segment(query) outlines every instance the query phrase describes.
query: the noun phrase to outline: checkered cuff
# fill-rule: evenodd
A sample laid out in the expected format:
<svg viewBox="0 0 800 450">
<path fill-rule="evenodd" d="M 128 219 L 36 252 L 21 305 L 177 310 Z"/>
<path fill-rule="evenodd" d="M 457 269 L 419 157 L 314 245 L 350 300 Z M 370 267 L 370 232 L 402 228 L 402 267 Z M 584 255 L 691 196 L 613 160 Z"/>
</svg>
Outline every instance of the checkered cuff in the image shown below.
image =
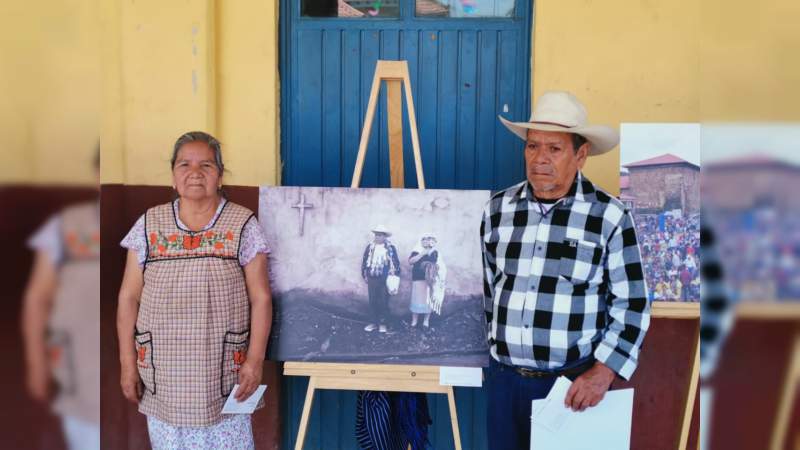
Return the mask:
<svg viewBox="0 0 800 450">
<path fill-rule="evenodd" d="M 605 365 L 625 380 L 630 380 L 631 377 L 637 366 L 637 362 L 626 354 L 621 352 L 618 348 L 614 347 L 602 340 L 594 352 L 595 359 Z"/>
</svg>

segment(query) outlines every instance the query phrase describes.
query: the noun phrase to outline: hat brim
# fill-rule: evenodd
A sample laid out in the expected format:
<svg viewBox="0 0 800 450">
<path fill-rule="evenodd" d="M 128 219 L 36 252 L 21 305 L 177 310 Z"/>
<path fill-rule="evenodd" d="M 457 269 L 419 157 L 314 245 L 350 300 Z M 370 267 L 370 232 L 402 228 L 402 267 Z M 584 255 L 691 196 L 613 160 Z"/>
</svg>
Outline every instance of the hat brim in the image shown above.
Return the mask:
<svg viewBox="0 0 800 450">
<path fill-rule="evenodd" d="M 378 233 L 386 235 L 387 237 L 391 237 L 392 233 L 388 231 L 382 230 L 371 230 L 372 233 L 378 234 Z"/>
<path fill-rule="evenodd" d="M 608 152 L 618 145 L 620 140 L 619 133 L 613 128 L 603 125 L 590 125 L 579 127 L 565 127 L 557 125 L 527 122 L 512 122 L 499 115 L 500 122 L 521 139 L 527 141 L 527 134 L 528 130 L 533 129 L 543 131 L 564 132 L 578 134 L 586 138 L 590 144 L 589 156 L 597 156 Z"/>
</svg>

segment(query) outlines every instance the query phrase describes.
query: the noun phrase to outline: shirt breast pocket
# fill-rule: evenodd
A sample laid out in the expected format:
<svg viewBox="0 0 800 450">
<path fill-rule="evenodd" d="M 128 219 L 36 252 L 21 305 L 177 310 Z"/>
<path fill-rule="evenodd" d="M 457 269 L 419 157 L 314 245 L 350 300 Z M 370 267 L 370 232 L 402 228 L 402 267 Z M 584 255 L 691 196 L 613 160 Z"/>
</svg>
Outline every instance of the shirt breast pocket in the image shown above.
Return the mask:
<svg viewBox="0 0 800 450">
<path fill-rule="evenodd" d="M 601 247 L 597 244 L 590 241 L 574 240 L 565 240 L 563 243 L 563 252 L 559 264 L 559 275 L 560 275 L 574 284 L 586 284 L 594 278 L 601 263 L 603 251 Z"/>
</svg>

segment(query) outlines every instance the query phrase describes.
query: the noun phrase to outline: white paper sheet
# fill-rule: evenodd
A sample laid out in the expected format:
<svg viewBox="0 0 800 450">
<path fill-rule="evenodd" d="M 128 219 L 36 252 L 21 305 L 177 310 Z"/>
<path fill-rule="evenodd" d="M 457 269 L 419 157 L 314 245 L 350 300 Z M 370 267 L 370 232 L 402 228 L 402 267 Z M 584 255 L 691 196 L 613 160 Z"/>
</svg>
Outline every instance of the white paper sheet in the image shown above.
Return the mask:
<svg viewBox="0 0 800 450">
<path fill-rule="evenodd" d="M 699 394 L 699 445 L 699 450 L 704 450 L 708 449 L 708 440 L 710 435 L 711 413 L 713 406 L 713 389 L 708 387 L 701 387 Z"/>
<path fill-rule="evenodd" d="M 634 389 L 627 389 L 608 391 L 603 399 L 597 406 L 589 408 L 582 412 L 575 412 L 565 407 L 563 402 L 566 394 L 565 385 L 569 388 L 569 384 L 557 381 L 548 398 L 532 401 L 532 415 L 531 450 L 630 450 L 630 438 Z"/>
<path fill-rule="evenodd" d="M 537 414 L 531 416 L 536 418 L 537 424 L 542 426 L 553 432 L 558 432 L 568 418 L 571 410 L 564 405 L 564 400 L 572 382 L 568 378 L 561 376 L 556 381 L 542 404 L 538 410 Z"/>
<path fill-rule="evenodd" d="M 478 367 L 450 367 L 442 366 L 440 369 L 440 385 L 475 387 L 482 387 L 482 368 Z"/>
<path fill-rule="evenodd" d="M 235 399 L 235 395 L 238 390 L 239 386 L 237 383 L 232 390 L 223 407 L 222 414 L 252 414 L 254 411 L 260 399 L 263 395 L 268 385 L 260 385 L 253 394 L 251 394 L 244 402 L 239 402 Z"/>
</svg>

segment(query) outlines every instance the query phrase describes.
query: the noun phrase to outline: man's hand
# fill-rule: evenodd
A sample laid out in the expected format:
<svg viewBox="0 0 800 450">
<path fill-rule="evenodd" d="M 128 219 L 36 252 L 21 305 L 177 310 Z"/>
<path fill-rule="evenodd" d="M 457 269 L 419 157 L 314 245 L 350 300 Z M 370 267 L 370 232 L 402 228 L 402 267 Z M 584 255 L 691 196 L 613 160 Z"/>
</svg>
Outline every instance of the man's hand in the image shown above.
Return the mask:
<svg viewBox="0 0 800 450">
<path fill-rule="evenodd" d="M 565 398 L 565 406 L 575 411 L 583 411 L 588 407 L 596 406 L 604 397 L 615 377 L 615 373 L 602 363 L 596 362 L 590 369 L 578 377 L 572 384 Z"/>
<path fill-rule="evenodd" d="M 263 361 L 257 361 L 256 358 L 249 358 L 240 366 L 238 377 L 239 385 L 235 397 L 237 401 L 242 402 L 255 392 L 261 382 L 263 367 Z"/>
</svg>

